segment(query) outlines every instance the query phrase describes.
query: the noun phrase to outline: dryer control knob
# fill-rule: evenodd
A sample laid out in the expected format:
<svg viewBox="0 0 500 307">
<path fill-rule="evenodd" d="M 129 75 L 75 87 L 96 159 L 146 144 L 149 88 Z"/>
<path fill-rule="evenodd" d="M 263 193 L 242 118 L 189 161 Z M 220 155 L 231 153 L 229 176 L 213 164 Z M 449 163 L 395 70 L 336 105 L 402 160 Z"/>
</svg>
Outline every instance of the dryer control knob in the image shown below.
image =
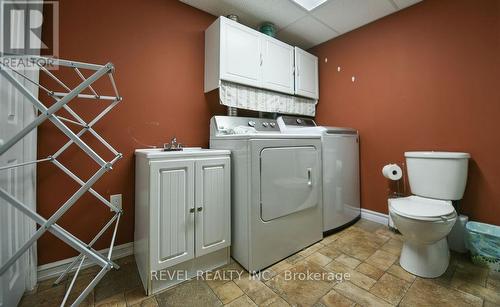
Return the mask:
<svg viewBox="0 0 500 307">
<path fill-rule="evenodd" d="M 270 126 L 274 128 L 276 125 L 274 122 L 269 123 Z"/>
<path fill-rule="evenodd" d="M 250 127 L 254 127 L 256 123 L 254 122 L 256 121 L 249 121 L 248 124 Z"/>
<path fill-rule="evenodd" d="M 263 122 L 262 125 L 264 127 L 268 127 L 269 124 L 267 122 Z"/>
<path fill-rule="evenodd" d="M 303 121 L 301 120 L 303 119 L 297 118 L 296 120 L 297 124 L 302 124 Z"/>
</svg>

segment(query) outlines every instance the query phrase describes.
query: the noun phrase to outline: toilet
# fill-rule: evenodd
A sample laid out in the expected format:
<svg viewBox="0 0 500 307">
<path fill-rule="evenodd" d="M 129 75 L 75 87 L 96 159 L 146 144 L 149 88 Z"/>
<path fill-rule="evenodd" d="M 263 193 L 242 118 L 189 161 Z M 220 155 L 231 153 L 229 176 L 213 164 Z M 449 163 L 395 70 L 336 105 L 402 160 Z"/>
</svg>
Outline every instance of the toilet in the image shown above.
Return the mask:
<svg viewBox="0 0 500 307">
<path fill-rule="evenodd" d="M 428 278 L 434 278 L 443 274 L 448 267 L 450 255 L 446 238 L 450 232 L 457 218 L 457 213 L 452 205 L 452 201 L 462 199 L 467 179 L 469 153 L 450 152 L 415 151 L 413 152 L 405 152 L 409 182 L 412 196 L 401 198 L 392 198 L 388 200 L 389 213 L 394 223 L 403 236 L 404 242 L 400 258 L 400 265 L 407 271 L 418 276 Z"/>
</svg>

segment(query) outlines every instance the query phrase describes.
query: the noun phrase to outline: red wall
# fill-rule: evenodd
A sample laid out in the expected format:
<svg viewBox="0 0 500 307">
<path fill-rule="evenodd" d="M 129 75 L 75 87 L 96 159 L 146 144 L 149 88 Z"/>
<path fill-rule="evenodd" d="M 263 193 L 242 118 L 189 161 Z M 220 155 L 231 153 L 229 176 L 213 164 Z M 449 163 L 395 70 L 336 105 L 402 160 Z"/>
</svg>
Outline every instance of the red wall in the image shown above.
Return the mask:
<svg viewBox="0 0 500 307">
<path fill-rule="evenodd" d="M 133 241 L 134 217 L 134 149 L 143 148 L 147 145 L 161 145 L 175 135 L 182 144 L 197 146 L 208 146 L 208 127 L 211 114 L 203 93 L 204 31 L 213 21 L 215 17 L 173 0 L 121 1 L 97 1 L 64 0 L 60 2 L 60 58 L 102 64 L 111 61 L 117 66 L 115 76 L 118 88 L 124 100 L 96 126 L 96 130 L 123 154 L 124 158 L 116 164 L 114 169 L 99 181 L 95 189 L 107 197 L 111 194 L 123 193 L 123 207 L 125 211 L 118 233 L 117 244 Z M 46 218 L 79 187 L 51 164 L 41 164 L 38 170 L 38 211 Z M 92 196 L 87 195 L 61 219 L 61 225 L 88 243 L 112 214 Z M 39 265 L 76 255 L 73 250 L 50 234 L 45 234 L 38 244 Z M 38 131 L 39 140 L 38 153 L 41 158 L 54 153 L 67 140 L 50 124 L 43 124 Z M 95 164 L 74 147 L 61 157 L 62 162 L 81 177 L 86 178 L 96 169 Z M 98 108 L 99 104 L 92 101 L 82 101 L 69 105 L 89 118 Z M 100 249 L 108 246 L 110 234 L 96 246 Z M 98 144 L 90 136 L 84 140 L 93 145 Z M 50 83 L 47 77 L 42 75 L 42 82 Z M 70 79 L 75 84 L 74 73 Z M 98 145 L 99 152 L 104 152 Z"/>
<path fill-rule="evenodd" d="M 313 48 L 312 52 L 320 57 L 320 101 L 317 112 L 317 119 L 321 124 L 349 126 L 359 129 L 361 138 L 361 164 L 362 208 L 387 213 L 388 182 L 381 175 L 381 167 L 390 162 L 404 162 L 403 153 L 410 150 L 441 150 L 470 152 L 472 156 L 470 163 L 467 189 L 462 203 L 463 211 L 473 219 L 500 225 L 500 96 L 500 0 L 426 0 L 419 4 Z M 356 82 L 351 82 L 351 76 L 356 76 Z M 338 65 L 342 71 L 337 72 Z"/>
<path fill-rule="evenodd" d="M 500 112 L 500 34 L 500 2 L 493 0 L 427 0 L 422 3 L 328 42 L 312 50 L 320 57 L 320 100 L 317 119 L 323 124 L 357 127 L 361 134 L 362 207 L 387 213 L 386 199 L 388 184 L 380 173 L 381 166 L 389 162 L 402 162 L 405 150 L 457 150 L 470 152 L 472 156 L 468 186 L 463 204 L 465 212 L 475 219 L 500 225 L 500 140 L 498 136 Z M 184 144 L 195 146 L 208 146 L 208 123 L 212 112 L 203 93 L 204 29 L 216 18 L 174 0 L 122 1 L 89 1 L 65 0 L 60 3 L 60 58 L 99 63 L 111 61 L 116 65 L 116 81 L 124 101 L 96 126 L 97 131 L 124 154 L 124 158 L 95 186 L 105 197 L 122 192 L 125 213 L 119 228 L 117 244 L 133 241 L 134 217 L 134 149 L 152 145 L 160 145 L 175 135 Z M 47 217 L 79 187 L 49 164 L 41 164 L 38 169 L 38 211 Z M 110 216 L 110 212 L 90 195 L 86 196 L 60 220 L 62 226 L 75 233 L 85 241 L 89 241 Z M 39 265 L 73 256 L 76 252 L 47 233 L 38 243 Z M 50 123 L 40 126 L 38 151 L 41 158 L 53 153 L 67 140 Z M 74 147 L 60 160 L 83 178 L 87 178 L 96 166 Z M 88 117 L 96 111 L 93 102 L 70 104 Z M 105 249 L 109 241 L 109 234 L 96 247 Z M 90 137 L 85 139 L 92 145 L 98 144 Z M 336 71 L 337 65 L 342 67 L 341 73 Z M 354 74 L 356 82 L 349 81 Z M 42 82 L 50 80 L 42 76 Z"/>
</svg>

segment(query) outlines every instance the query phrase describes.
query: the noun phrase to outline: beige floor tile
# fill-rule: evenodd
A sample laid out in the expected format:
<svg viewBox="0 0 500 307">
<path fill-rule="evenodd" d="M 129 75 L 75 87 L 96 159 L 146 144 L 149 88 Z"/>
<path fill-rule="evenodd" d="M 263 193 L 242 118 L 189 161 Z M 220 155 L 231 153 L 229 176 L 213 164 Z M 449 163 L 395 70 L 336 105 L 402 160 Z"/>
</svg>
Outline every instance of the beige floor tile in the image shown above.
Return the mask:
<svg viewBox="0 0 500 307">
<path fill-rule="evenodd" d="M 283 260 L 279 262 L 270 267 L 266 270 L 266 275 L 270 277 L 273 277 L 286 270 L 290 270 L 288 269 L 292 268 L 293 264 L 285 260 Z"/>
<path fill-rule="evenodd" d="M 401 300 L 410 286 L 411 283 L 387 273 L 385 273 L 375 284 L 370 290 L 370 292 L 392 304 L 397 305 Z"/>
<path fill-rule="evenodd" d="M 320 266 L 312 262 L 307 261 L 303 261 L 298 263 L 288 271 L 283 272 L 274 277 L 265 283 L 290 304 L 293 304 L 309 306 L 313 304 L 317 301 L 330 290 L 334 283 L 328 280 L 328 272 Z M 318 273 L 327 278 L 324 279 L 312 280 L 304 278 L 308 273 Z"/>
<path fill-rule="evenodd" d="M 265 303 L 258 304 L 259 307 L 288 307 L 290 306 L 284 299 L 277 295 L 274 297 L 264 302 Z"/>
<path fill-rule="evenodd" d="M 388 252 L 399 257 L 403 245 L 403 241 L 397 239 L 392 238 L 386 242 L 380 249 L 384 251 Z"/>
<path fill-rule="evenodd" d="M 306 260 L 313 262 L 321 266 L 324 266 L 331 262 L 333 259 L 329 257 L 322 254 L 319 251 L 314 253 L 313 254 L 306 258 Z"/>
<path fill-rule="evenodd" d="M 329 292 L 321 298 L 320 303 L 325 306 L 330 307 L 351 307 L 356 305 L 356 303 L 335 291 L 336 290 L 332 290 Z"/>
<path fill-rule="evenodd" d="M 126 303 L 125 298 L 123 293 L 115 295 L 114 295 L 103 300 L 99 301 L 95 303 L 95 307 L 125 307 Z"/>
<path fill-rule="evenodd" d="M 165 291 L 153 297 L 146 297 L 142 290 L 133 256 L 117 260 L 123 269 L 109 272 L 81 306 L 126 306 L 220 306 L 224 303 L 230 306 L 274 306 L 278 307 L 294 305 L 311 306 L 379 306 L 398 303 L 402 306 L 478 306 L 484 303 L 485 307 L 500 306 L 500 273 L 490 272 L 486 269 L 472 264 L 468 255 L 452 253 L 449 267 L 442 276 L 432 279 L 423 279 L 410 274 L 400 267 L 398 259 L 402 245 L 402 237 L 390 231 L 387 227 L 364 221 L 331 236 L 283 260 L 269 268 L 264 275 L 254 275 L 252 279 L 238 263 L 232 260 L 230 264 L 217 270 L 219 278 L 215 280 L 192 280 Z M 56 306 L 60 304 L 70 277 L 57 287 L 50 286 L 54 279 L 40 283 L 34 292 L 23 297 L 20 306 Z M 72 302 L 94 276 L 99 267 L 93 267 L 81 272 L 68 301 Z M 321 280 L 300 280 L 300 276 L 295 275 L 295 280 L 289 280 L 292 273 L 303 273 L 303 278 L 309 273 L 338 273 L 346 279 L 333 281 L 328 277 Z"/>
<path fill-rule="evenodd" d="M 488 268 L 475 265 L 471 262 L 456 262 L 456 268 L 455 273 L 453 278 L 456 279 L 466 280 L 471 283 L 474 283 L 481 286 L 485 287 L 489 272 Z"/>
<path fill-rule="evenodd" d="M 124 258 L 118 259 L 117 263 L 121 266 L 118 270 L 113 269 L 108 272 L 104 276 L 94 289 L 95 301 L 101 301 L 106 298 L 131 290 L 142 285 L 134 258 L 129 256 Z M 94 276 L 91 274 L 87 276 Z"/>
<path fill-rule="evenodd" d="M 403 241 L 403 237 L 402 235 L 391 230 L 386 226 L 384 227 L 379 229 L 375 231 L 375 234 L 381 236 L 389 238 L 397 239 L 401 241 Z"/>
<path fill-rule="evenodd" d="M 387 271 L 389 273 L 399 278 L 408 282 L 412 282 L 415 280 L 416 276 L 406 271 L 396 263 L 397 264 L 393 264 Z"/>
<path fill-rule="evenodd" d="M 385 272 L 369 264 L 365 263 L 361 263 L 360 265 L 356 267 L 356 271 L 357 271 L 375 280 L 378 280 L 384 273 Z"/>
<path fill-rule="evenodd" d="M 336 242 L 336 241 L 329 244 L 318 250 L 318 254 L 319 253 L 332 259 L 334 259 L 342 254 L 342 253 L 339 246 Z"/>
<path fill-rule="evenodd" d="M 214 292 L 222 302 L 223 304 L 227 304 L 234 300 L 242 295 L 243 295 L 243 291 L 232 281 L 229 281 L 229 282 L 222 285 L 212 290 L 214 291 Z"/>
<path fill-rule="evenodd" d="M 234 281 L 244 293 L 252 299 L 256 304 L 261 305 L 276 298 L 278 295 L 268 287 L 260 280 L 252 278 L 249 274 L 244 274 L 241 279 L 236 279 Z"/>
<path fill-rule="evenodd" d="M 59 306 L 63 299 L 65 293 L 65 289 L 66 285 L 62 284 L 54 287 L 49 287 L 42 291 L 38 291 L 35 293 L 23 296 L 19 305 L 24 307 L 24 306 L 28 307 L 35 306 Z"/>
<path fill-rule="evenodd" d="M 488 301 L 484 301 L 483 306 L 484 307 L 498 307 L 499 305 Z"/>
<path fill-rule="evenodd" d="M 148 298 L 148 297 L 145 293 L 144 289 L 142 287 L 138 287 L 134 289 L 126 292 L 125 293 L 125 298 L 127 305 L 132 305 L 137 304 Z"/>
<path fill-rule="evenodd" d="M 315 252 L 319 250 L 325 246 L 321 244 L 313 244 L 315 245 L 310 246 L 303 250 L 298 253 L 298 255 L 302 257 L 306 257 L 311 255 Z"/>
<path fill-rule="evenodd" d="M 211 272 L 207 272 L 203 275 L 202 279 L 206 281 L 207 285 L 212 289 L 214 289 L 232 280 L 237 278 L 246 272 L 237 262 L 233 262 L 223 267 Z"/>
<path fill-rule="evenodd" d="M 360 219 L 360 220 L 353 225 L 353 226 L 364 230 L 370 232 L 374 232 L 381 228 L 385 227 L 384 226 L 383 224 L 376 223 L 368 220 L 362 219 Z"/>
<path fill-rule="evenodd" d="M 367 258 L 365 262 L 374 266 L 384 271 L 388 269 L 398 258 L 397 256 L 381 250 L 377 250 L 377 251 L 368 258 Z"/>
<path fill-rule="evenodd" d="M 96 274 L 89 274 L 78 275 L 77 279 L 74 284 L 72 288 L 69 296 L 67 300 L 68 303 L 65 305 L 69 305 L 75 301 L 94 278 Z M 81 307 L 88 306 L 93 306 L 95 302 L 95 291 L 91 291 L 80 305 Z M 68 289 L 73 277 L 73 273 L 68 277 L 70 278 L 66 285 L 66 292 Z"/>
<path fill-rule="evenodd" d="M 431 282 L 442 286 L 449 287 L 450 287 L 452 279 L 456 270 L 456 264 L 454 263 L 450 263 L 446 271 L 440 276 L 436 278 L 428 280 Z"/>
<path fill-rule="evenodd" d="M 400 306 L 406 306 L 410 307 L 417 306 L 448 306 L 452 307 L 469 306 L 481 306 L 483 302 L 482 299 L 473 295 L 441 286 L 428 280 L 425 280 L 421 278 L 417 278 L 410 287 L 400 304 Z"/>
<path fill-rule="evenodd" d="M 349 228 L 347 233 L 340 238 L 328 246 L 335 245 L 339 250 L 348 255 L 356 258 L 362 261 L 364 261 L 378 249 L 382 243 L 377 243 L 378 238 L 374 235 L 358 229 L 353 228 Z"/>
<path fill-rule="evenodd" d="M 490 271 L 489 274 L 487 281 L 487 288 L 500 292 L 500 272 L 498 272 Z"/>
<path fill-rule="evenodd" d="M 462 274 L 458 268 L 451 282 L 451 287 L 455 288 L 461 291 L 466 292 L 471 294 L 482 298 L 490 302 L 500 305 L 500 292 L 482 286 L 477 283 L 478 279 L 470 276 L 472 274 Z M 468 277 L 472 277 L 469 280 Z"/>
<path fill-rule="evenodd" d="M 242 295 L 237 299 L 226 305 L 224 306 L 237 307 L 253 307 L 257 306 L 248 296 L 244 295 Z"/>
<path fill-rule="evenodd" d="M 371 278 L 340 263 L 334 260 L 324 268 L 330 271 L 336 273 L 346 273 L 349 275 L 344 275 L 348 281 L 364 289 L 368 290 L 375 284 L 376 280 Z"/>
<path fill-rule="evenodd" d="M 222 304 L 218 298 L 206 283 L 206 281 L 194 279 L 180 284 L 171 289 L 156 295 L 156 299 L 159 306 L 221 306 Z"/>
<path fill-rule="evenodd" d="M 54 285 L 54 281 L 58 278 L 56 277 L 57 278 L 53 278 L 39 282 L 37 285 L 36 291 L 39 292 L 55 287 L 60 286 L 62 285 L 65 289 L 66 286 L 67 278 L 61 281 L 58 285 Z"/>
<path fill-rule="evenodd" d="M 373 307 L 384 306 L 392 306 L 382 299 L 359 287 L 355 285 L 350 282 L 342 282 L 335 285 L 334 290 L 338 292 L 349 299 L 363 306 L 369 306 Z"/>
<path fill-rule="evenodd" d="M 149 297 L 149 298 L 140 302 L 136 304 L 130 305 L 127 306 L 129 307 L 157 307 L 159 306 L 157 302 L 155 297 Z"/>
<path fill-rule="evenodd" d="M 357 259 L 343 254 L 342 253 L 339 257 L 335 258 L 336 261 L 345 265 L 350 268 L 354 269 L 355 268 L 362 262 Z"/>
<path fill-rule="evenodd" d="M 324 239 L 320 242 L 324 245 L 330 244 L 331 243 L 338 239 L 341 235 L 343 233 L 339 232 L 339 233 L 335 233 L 328 236 L 324 238 L 322 238 Z"/>
<path fill-rule="evenodd" d="M 294 264 L 303 259 L 304 257 L 298 253 L 297 253 L 290 256 L 285 259 L 282 260 L 286 262 L 288 263 L 293 264 Z"/>
</svg>

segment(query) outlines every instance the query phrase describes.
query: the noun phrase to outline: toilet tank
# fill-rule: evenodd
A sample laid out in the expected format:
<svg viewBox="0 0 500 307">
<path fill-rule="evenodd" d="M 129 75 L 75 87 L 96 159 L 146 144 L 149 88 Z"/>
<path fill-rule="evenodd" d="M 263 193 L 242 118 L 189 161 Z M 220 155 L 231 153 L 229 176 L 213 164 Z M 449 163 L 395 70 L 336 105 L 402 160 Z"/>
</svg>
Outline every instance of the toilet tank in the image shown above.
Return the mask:
<svg viewBox="0 0 500 307">
<path fill-rule="evenodd" d="M 405 152 L 409 182 L 412 194 L 420 196 L 445 200 L 457 200 L 462 199 L 466 184 L 468 171 L 468 160 L 471 154 L 459 152 L 414 151 L 412 152 Z"/>
</svg>

